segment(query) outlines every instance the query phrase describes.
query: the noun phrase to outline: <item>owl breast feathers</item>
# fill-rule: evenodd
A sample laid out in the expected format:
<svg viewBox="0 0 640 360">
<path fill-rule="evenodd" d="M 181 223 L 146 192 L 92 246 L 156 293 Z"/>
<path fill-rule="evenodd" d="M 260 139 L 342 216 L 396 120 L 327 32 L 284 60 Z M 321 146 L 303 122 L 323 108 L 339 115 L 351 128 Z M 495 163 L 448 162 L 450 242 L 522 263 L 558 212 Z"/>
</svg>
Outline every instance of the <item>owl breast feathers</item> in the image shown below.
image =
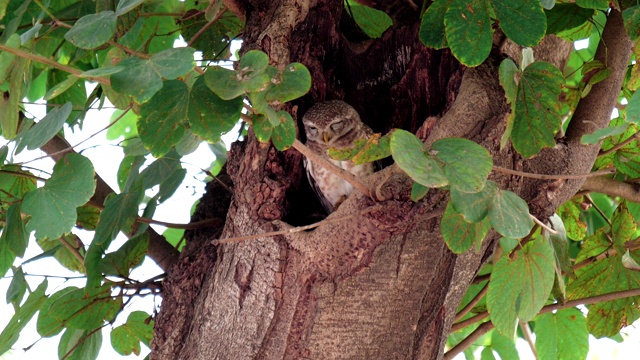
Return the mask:
<svg viewBox="0 0 640 360">
<path fill-rule="evenodd" d="M 357 165 L 349 161 L 342 161 L 331 159 L 327 152 L 328 148 L 343 149 L 350 148 L 355 140 L 368 139 L 374 132 L 362 122 L 356 110 L 343 101 L 334 100 L 316 104 L 309 109 L 303 117 L 303 122 L 307 138 L 306 145 L 313 151 L 337 166 L 352 173 L 359 178 L 372 174 L 375 170 L 372 163 Z M 327 212 L 331 213 L 345 200 L 354 189 L 351 184 L 319 165 L 313 163 L 305 158 L 304 163 L 309 181 Z"/>
</svg>

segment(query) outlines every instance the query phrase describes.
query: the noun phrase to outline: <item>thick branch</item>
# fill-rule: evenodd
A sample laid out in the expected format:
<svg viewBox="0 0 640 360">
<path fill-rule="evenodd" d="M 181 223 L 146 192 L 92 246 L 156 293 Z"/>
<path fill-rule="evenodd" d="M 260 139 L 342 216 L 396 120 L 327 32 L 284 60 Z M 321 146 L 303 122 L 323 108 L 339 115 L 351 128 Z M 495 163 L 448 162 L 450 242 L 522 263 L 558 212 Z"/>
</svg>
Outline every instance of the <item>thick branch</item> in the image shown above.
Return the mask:
<svg viewBox="0 0 640 360">
<path fill-rule="evenodd" d="M 581 189 L 586 190 L 593 191 L 613 196 L 617 196 L 635 202 L 640 202 L 640 184 L 618 181 L 602 176 L 597 177 L 588 178 L 583 185 Z"/>
<path fill-rule="evenodd" d="M 178 259 L 179 253 L 165 238 L 150 227 L 148 227 L 147 231 L 150 237 L 148 252 L 148 256 L 156 262 L 163 270 L 167 271 L 172 264 Z M 53 160 L 57 161 L 62 158 L 65 154 L 75 152 L 69 143 L 61 137 L 56 136 L 40 148 L 45 152 L 50 155 Z M 101 204 L 103 204 L 107 196 L 114 192 L 107 183 L 98 175 L 96 175 L 96 189 L 94 194 L 90 201 Z"/>
</svg>

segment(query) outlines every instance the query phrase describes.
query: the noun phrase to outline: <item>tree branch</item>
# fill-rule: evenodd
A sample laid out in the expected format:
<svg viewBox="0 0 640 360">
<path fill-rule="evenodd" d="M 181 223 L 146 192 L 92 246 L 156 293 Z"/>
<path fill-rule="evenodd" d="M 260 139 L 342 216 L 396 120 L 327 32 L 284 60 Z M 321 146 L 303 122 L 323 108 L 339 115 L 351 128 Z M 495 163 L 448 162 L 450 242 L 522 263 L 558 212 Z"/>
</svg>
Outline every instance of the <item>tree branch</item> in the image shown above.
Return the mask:
<svg viewBox="0 0 640 360">
<path fill-rule="evenodd" d="M 490 322 L 483 323 L 468 336 L 458 344 L 451 349 L 445 353 L 443 358 L 446 360 L 451 360 L 457 355 L 462 352 L 471 345 L 478 339 L 485 334 L 494 328 L 493 324 Z"/>
<path fill-rule="evenodd" d="M 640 184 L 619 181 L 602 176 L 598 177 L 588 178 L 582 186 L 582 189 L 601 193 L 612 196 L 617 196 L 635 202 L 640 202 Z"/>
<path fill-rule="evenodd" d="M 524 172 L 501 167 L 497 166 L 493 166 L 493 170 L 502 173 L 530 178 L 536 179 L 547 180 L 579 179 L 585 178 L 589 178 L 603 175 L 612 174 L 616 172 L 616 168 L 610 168 L 590 173 L 580 174 L 559 174 L 555 175 L 549 174 L 541 174 Z"/>
</svg>

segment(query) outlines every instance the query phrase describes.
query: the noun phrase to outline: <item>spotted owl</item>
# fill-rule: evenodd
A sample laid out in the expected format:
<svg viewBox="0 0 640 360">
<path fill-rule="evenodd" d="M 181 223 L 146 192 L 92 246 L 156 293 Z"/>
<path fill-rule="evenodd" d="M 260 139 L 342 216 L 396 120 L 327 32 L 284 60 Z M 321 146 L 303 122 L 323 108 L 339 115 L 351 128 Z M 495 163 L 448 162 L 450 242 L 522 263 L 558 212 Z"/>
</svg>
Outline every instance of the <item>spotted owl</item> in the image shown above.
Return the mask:
<svg viewBox="0 0 640 360">
<path fill-rule="evenodd" d="M 355 140 L 368 139 L 374 132 L 362 122 L 356 110 L 345 102 L 336 100 L 316 104 L 309 109 L 303 117 L 303 122 L 307 139 L 306 144 L 310 149 L 340 168 L 350 172 L 359 178 L 372 174 L 375 170 L 372 163 L 357 165 L 350 161 L 342 161 L 331 159 L 327 152 L 328 148 L 343 149 L 350 148 Z M 304 163 L 309 181 L 327 212 L 331 213 L 345 200 L 354 189 L 351 184 L 319 165 L 305 159 Z"/>
</svg>

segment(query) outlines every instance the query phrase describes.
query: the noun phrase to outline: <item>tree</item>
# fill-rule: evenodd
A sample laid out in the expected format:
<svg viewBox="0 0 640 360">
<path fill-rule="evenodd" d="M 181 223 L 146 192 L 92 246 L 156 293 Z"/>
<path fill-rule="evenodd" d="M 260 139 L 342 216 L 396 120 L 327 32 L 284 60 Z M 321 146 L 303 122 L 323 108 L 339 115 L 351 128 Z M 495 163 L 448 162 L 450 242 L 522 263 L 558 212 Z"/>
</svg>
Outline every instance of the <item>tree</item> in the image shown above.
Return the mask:
<svg viewBox="0 0 640 360">
<path fill-rule="evenodd" d="M 36 316 L 40 336 L 62 335 L 60 358 L 94 358 L 102 339 L 100 329 L 114 320 L 135 291 L 162 288 L 163 305 L 157 316 L 136 312 L 111 332 L 112 345 L 121 353 L 139 353 L 141 341 L 151 345 L 153 359 L 263 358 L 451 358 L 485 335 L 483 356 L 513 357 L 516 322 L 528 340 L 533 322 L 539 358 L 586 357 L 588 332 L 598 337 L 612 336 L 639 317 L 640 261 L 636 224 L 640 216 L 636 178 L 640 177 L 637 129 L 640 110 L 638 67 L 629 61 L 639 35 L 640 9 L 633 1 L 540 1 L 437 0 L 432 2 L 305 0 L 99 1 L 70 0 L 47 3 L 35 0 L 1 3 L 0 74 L 3 80 L 0 119 L 3 137 L 12 144 L 2 148 L 0 274 L 13 270 L 13 280 L 7 296 L 17 312 L 0 336 L 0 353 L 9 350 L 26 324 Z M 353 179 L 324 163 L 303 145 L 304 134 L 299 130 L 301 115 L 315 102 L 338 98 L 351 103 L 378 135 L 332 157 L 380 162 L 383 168 L 369 178 Z M 172 195 L 185 176 L 179 158 L 202 140 L 220 148 L 220 137 L 241 122 L 242 138 L 233 144 L 223 168 L 218 160 L 207 193 L 196 208 L 182 251 L 148 226 L 155 208 Z M 119 169 L 119 189 L 111 189 L 94 173 L 91 161 L 73 150 L 59 130 L 82 125 L 84 110 L 106 99 L 138 120 L 122 147 L 126 156 Z M 86 275 L 86 287 L 51 290 L 44 280 L 35 290 L 28 287 L 20 265 L 32 231 L 45 256 L 55 256 L 62 265 Z M 357 190 L 326 219 L 304 176 L 303 155 L 349 180 Z M 57 161 L 50 178 L 40 179 L 8 156 L 24 149 L 41 149 Z M 166 277 L 145 281 L 128 277 L 146 254 L 166 271 Z M 21 109 L 24 100 L 44 98 L 51 107 L 44 119 L 29 119 Z M 242 38 L 241 58 L 229 69 L 215 62 L 229 58 L 229 42 Z M 111 241 L 120 231 L 131 237 L 122 248 L 107 253 Z M 96 231 L 85 245 L 73 232 L 78 227 Z M 589 49 L 574 51 L 570 41 L 589 37 Z M 159 185 L 156 197 L 144 198 L 145 190 Z M 99 84 L 89 96 L 84 89 L 85 81 Z M 173 48 L 179 34 L 189 46 Z M 202 52 L 203 61 L 193 62 L 194 51 Z M 586 318 L 575 306 L 589 306 Z M 157 160 L 144 168 L 149 153 Z"/>
</svg>

